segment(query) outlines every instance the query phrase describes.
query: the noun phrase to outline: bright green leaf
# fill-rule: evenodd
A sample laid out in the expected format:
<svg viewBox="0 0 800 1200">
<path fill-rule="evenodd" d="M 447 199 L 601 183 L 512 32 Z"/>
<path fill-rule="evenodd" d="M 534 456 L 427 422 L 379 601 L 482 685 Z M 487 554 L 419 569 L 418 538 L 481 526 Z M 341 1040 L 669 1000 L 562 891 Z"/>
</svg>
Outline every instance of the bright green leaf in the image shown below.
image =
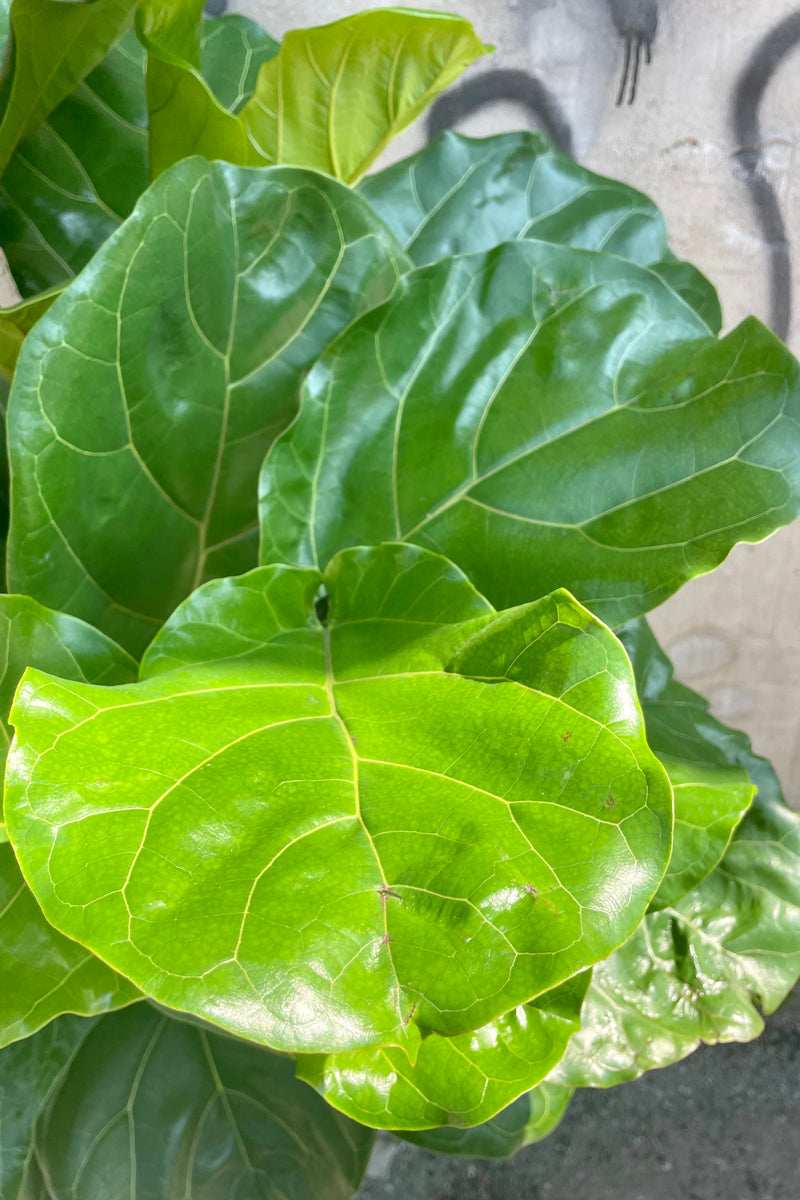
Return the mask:
<svg viewBox="0 0 800 1200">
<path fill-rule="evenodd" d="M 695 312 L 649 270 L 614 257 L 524 239 L 483 253 L 444 260 L 406 275 L 393 299 L 352 325 L 319 360 L 304 382 L 300 417 L 268 454 L 261 477 L 262 562 L 323 563 L 343 546 L 404 539 L 450 556 L 497 607 L 523 603 L 563 586 L 612 626 L 661 602 L 691 577 L 716 567 L 736 542 L 761 540 L 800 511 L 800 384 L 798 364 L 770 332 L 751 318 L 718 343 Z"/>
<path fill-rule="evenodd" d="M 363 180 L 358 189 L 399 238 L 416 265 L 425 265 L 447 256 L 490 249 L 508 240 L 530 238 L 613 254 L 651 267 L 701 315 L 714 332 L 719 332 L 722 318 L 715 289 L 691 264 L 676 261 L 669 249 L 663 216 L 650 199 L 624 184 L 592 173 L 558 150 L 542 132 L 518 132 L 477 140 L 446 131 L 417 154 Z"/>
<path fill-rule="evenodd" d="M 193 159 L 174 168 L 141 197 L 135 211 L 27 338 L 16 371 L 8 415 L 13 493 L 9 555 L 11 587 L 90 621 L 137 654 L 179 601 L 206 577 L 246 570 L 256 562 L 256 485 L 265 450 L 295 414 L 299 379 L 323 347 L 356 315 L 390 295 L 406 260 L 393 238 L 361 199 L 335 180 L 293 168 L 247 170 Z"/>
<path fill-rule="evenodd" d="M 137 14 L 137 31 L 148 52 L 148 89 L 151 169 L 154 176 L 187 155 L 198 154 L 246 165 L 286 163 L 318 169 L 350 183 L 363 174 L 395 136 L 412 123 L 440 92 L 475 59 L 488 51 L 467 21 L 448 14 L 388 8 L 358 13 L 329 25 L 287 33 L 275 58 L 261 67 L 253 95 L 234 116 L 216 98 L 202 74 L 196 23 L 202 10 L 201 0 L 188 4 L 141 0 Z"/>
<path fill-rule="evenodd" d="M 65 3 L 61 0 L 13 0 L 10 10 L 10 44 L 0 80 L 3 108 L 0 124 L 0 175 L 5 168 L 20 141 L 35 131 L 76 85 L 100 63 L 110 48 L 130 24 L 135 6 L 134 0 L 94 0 L 90 3 Z"/>
<path fill-rule="evenodd" d="M 747 735 L 726 727 L 708 714 L 706 701 L 673 679 L 671 666 L 644 622 L 636 622 L 622 633 L 633 659 L 651 746 L 697 763 L 746 766 L 759 788 L 754 804 L 740 825 L 720 865 L 674 906 L 649 915 L 629 943 L 596 968 L 582 1015 L 582 1030 L 571 1042 L 554 1078 L 575 1085 L 607 1086 L 632 1079 L 649 1069 L 664 1066 L 689 1054 L 702 1042 L 747 1041 L 763 1031 L 762 1013 L 774 1012 L 800 975 L 800 816 L 785 805 L 771 765 L 752 753 Z"/>
<path fill-rule="evenodd" d="M 467 1129 L 458 1129 L 452 1126 L 420 1131 L 407 1131 L 396 1135 L 426 1150 L 471 1157 L 508 1158 L 526 1146 L 540 1141 L 555 1129 L 565 1113 L 574 1089 L 548 1080 L 522 1096 L 490 1120 L 480 1125 Z"/>
<path fill-rule="evenodd" d="M 349 1116 L 371 1127 L 396 1130 L 473 1127 L 495 1116 L 521 1095 L 540 1083 L 562 1057 L 568 1041 L 580 1026 L 580 1012 L 592 972 L 587 971 L 477 1030 L 450 1039 L 432 1033 L 422 1041 L 413 1065 L 401 1049 L 392 1047 L 372 1048 L 327 1056 L 300 1056 L 296 1074 L 317 1088 L 329 1103 Z"/>
<path fill-rule="evenodd" d="M 92 1023 L 64 1017 L 38 1035 L 3 1052 L 0 1062 L 0 1126 L 3 1154 L 0 1166 L 0 1195 L 11 1200 L 35 1200 L 29 1189 L 37 1167 L 48 1184 L 40 1197 L 134 1197 L 138 1200 L 206 1200 L 225 1196 L 237 1200 L 347 1200 L 359 1185 L 375 1134 L 341 1117 L 294 1077 L 291 1060 L 164 1016 L 145 1004 L 140 1004 Z"/>
<path fill-rule="evenodd" d="M 139 993 L 80 945 L 54 930 L 47 922 L 22 877 L 10 846 L 0 844 L 0 979 L 6 981 L 0 992 L 0 1045 L 27 1036 L 60 1013 L 71 1012 L 89 1015 L 128 1003 Z M 28 665 L 52 671 L 67 679 L 98 684 L 120 684 L 136 679 L 136 665 L 128 655 L 103 635 L 81 621 L 46 609 L 28 597 L 1 595 L 0 600 L 0 706 L 2 738 L 0 742 L 0 762 L 3 766 L 12 732 L 6 721 L 19 680 Z M 6 839 L 5 824 L 0 822 L 0 843 Z"/>
<path fill-rule="evenodd" d="M 675 819 L 673 849 L 667 872 L 651 905 L 651 911 L 672 905 L 704 879 L 721 859 L 735 829 L 750 806 L 756 790 L 743 766 L 703 766 L 664 756 L 659 756 L 672 782 L 675 806 Z"/>
<path fill-rule="evenodd" d="M 276 566 L 205 585 L 177 610 L 144 659 L 141 683 L 112 689 L 65 684 L 38 671 L 26 673 L 13 717 L 18 736 L 8 767 L 6 806 L 9 835 L 47 916 L 160 1001 L 280 1049 L 325 1053 L 371 1045 L 402 1044 L 412 1057 L 422 1029 L 453 1037 L 489 1022 L 601 959 L 633 933 L 664 872 L 671 843 L 671 794 L 665 774 L 647 747 L 627 658 L 613 635 L 563 592 L 516 611 L 495 614 L 452 565 L 415 547 L 389 546 L 339 555 L 325 574 Z M 324 626 L 316 617 L 314 597 L 323 582 L 329 596 Z"/>
</svg>

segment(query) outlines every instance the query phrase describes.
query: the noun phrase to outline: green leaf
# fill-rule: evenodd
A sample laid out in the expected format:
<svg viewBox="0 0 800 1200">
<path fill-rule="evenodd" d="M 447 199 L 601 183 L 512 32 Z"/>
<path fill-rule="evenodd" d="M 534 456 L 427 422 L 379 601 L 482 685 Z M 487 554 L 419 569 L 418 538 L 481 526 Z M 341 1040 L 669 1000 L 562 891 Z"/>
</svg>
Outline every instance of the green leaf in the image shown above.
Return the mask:
<svg viewBox="0 0 800 1200">
<path fill-rule="evenodd" d="M 130 24 L 135 4 L 132 0 L 94 0 L 90 3 L 64 3 L 60 0 L 13 0 L 10 10 L 10 43 L 0 79 L 0 92 L 4 101 L 0 130 L 0 175 L 4 171 L 19 142 L 35 131 L 76 85 L 100 63 L 110 48 Z"/>
<path fill-rule="evenodd" d="M 144 658 L 141 683 L 109 689 L 69 684 L 32 670 L 25 675 L 13 717 L 18 736 L 7 772 L 6 814 L 11 840 L 49 921 L 80 940 L 160 1002 L 280 1049 L 313 1053 L 395 1044 L 414 1056 L 422 1029 L 453 1037 L 493 1020 L 603 958 L 633 932 L 658 884 L 670 853 L 672 802 L 667 777 L 647 746 L 627 658 L 613 635 L 563 592 L 514 612 L 495 614 L 449 562 L 408 546 L 344 553 L 325 574 L 276 566 L 205 585 L 177 610 Z M 328 598 L 324 625 L 315 616 L 315 596 L 324 583 Z"/>
<path fill-rule="evenodd" d="M 13 494 L 9 548 L 10 586 L 91 622 L 138 655 L 176 604 L 206 577 L 246 570 L 256 562 L 256 480 L 266 449 L 296 413 L 298 381 L 322 348 L 355 316 L 388 296 L 406 262 L 396 242 L 361 199 L 335 180 L 293 168 L 247 170 L 194 158 L 173 168 L 142 197 L 134 212 L 27 338 L 18 363 L 8 412 Z"/>
<path fill-rule="evenodd" d="M 54 1021 L 34 1036 L 3 1049 L 0 1055 L 0 1197 L 4 1200 L 48 1200 L 52 1195 L 44 1184 L 38 1159 L 37 1121 L 68 1071 L 72 1059 L 98 1020 L 88 1020 L 73 1016 L 65 1016 Z"/>
<path fill-rule="evenodd" d="M 720 342 L 710 337 L 702 320 L 649 270 L 612 256 L 523 239 L 482 254 L 446 259 L 408 274 L 390 301 L 351 326 L 320 359 L 304 381 L 300 417 L 268 454 L 261 477 L 262 562 L 322 563 L 346 545 L 403 539 L 450 556 L 496 607 L 514 606 L 564 586 L 611 626 L 661 603 L 688 579 L 716 567 L 736 541 L 758 541 L 800 511 L 799 364 L 762 324 L 750 318 Z"/>
<path fill-rule="evenodd" d="M 449 1125 L 438 1129 L 399 1132 L 397 1136 L 426 1150 L 471 1157 L 508 1158 L 524 1147 L 540 1141 L 555 1129 L 564 1115 L 574 1090 L 570 1087 L 547 1080 L 523 1095 L 489 1121 L 469 1129 L 458 1129 Z"/>
<path fill-rule="evenodd" d="M 561 152 L 540 132 L 519 132 L 472 140 L 447 130 L 420 152 L 361 181 L 359 191 L 395 233 L 416 265 L 425 265 L 447 256 L 488 250 L 508 240 L 530 238 L 613 254 L 651 267 L 696 310 L 716 334 L 722 325 L 719 301 L 713 286 L 690 264 L 676 261 L 669 249 L 663 216 L 650 199 L 624 184 L 592 173 Z"/>
<path fill-rule="evenodd" d="M 132 31 L 110 50 L 102 62 L 69 94 L 40 127 L 17 147 L 0 184 L 0 238 L 13 275 L 23 297 L 67 282 L 84 267 L 94 253 L 131 211 L 149 181 L 147 150 L 144 53 Z M 74 4 L 62 7 L 90 7 Z"/>
<path fill-rule="evenodd" d="M 48 120 L 16 149 L 0 186 L 0 240 L 21 294 L 29 296 L 73 278 L 130 212 L 149 183 L 144 51 L 132 30 L 51 114 Z M 259 65 L 277 51 L 277 45 L 253 21 L 234 15 L 202 22 L 201 51 L 204 71 L 222 103 L 233 108 L 251 93 Z"/>
<path fill-rule="evenodd" d="M 0 309 L 0 373 L 6 380 L 11 381 L 22 344 L 28 332 L 50 307 L 61 293 L 62 288 L 54 288 L 27 300 L 7 308 Z M 3 405 L 3 417 L 5 417 L 5 405 Z"/>
<path fill-rule="evenodd" d="M 543 1080 L 561 1058 L 570 1037 L 580 1028 L 580 1012 L 592 972 L 586 971 L 557 988 L 474 1031 L 449 1039 L 432 1033 L 422 1041 L 413 1065 L 401 1049 L 391 1047 L 371 1048 L 327 1056 L 300 1056 L 297 1068 L 298 1076 L 314 1086 L 332 1106 L 366 1125 L 382 1129 L 401 1130 L 472 1127 L 491 1118 Z"/>
<path fill-rule="evenodd" d="M 488 51 L 467 21 L 447 14 L 390 8 L 358 13 L 329 25 L 287 33 L 275 58 L 261 66 L 253 95 L 234 116 L 216 98 L 202 74 L 197 28 L 203 0 L 186 3 L 141 0 L 137 13 L 137 31 L 148 52 L 148 88 L 151 171 L 156 175 L 187 155 L 198 154 L 246 165 L 287 163 L 321 170 L 350 183 L 363 174 L 395 136 L 412 123 L 440 92 L 476 58 Z"/>
<path fill-rule="evenodd" d="M 671 905 L 700 883 L 720 861 L 735 829 L 750 806 L 756 789 L 743 767 L 702 766 L 677 759 L 660 756 L 672 784 L 675 806 L 673 848 L 667 872 L 650 906 L 651 911 Z"/>
<path fill-rule="evenodd" d="M 747 736 L 711 718 L 705 700 L 673 680 L 671 666 L 644 622 L 637 622 L 622 632 L 634 662 L 650 743 L 661 753 L 666 747 L 692 761 L 746 766 L 759 788 L 754 804 L 735 833 L 721 864 L 677 904 L 648 916 L 629 943 L 596 968 L 582 1015 L 582 1030 L 571 1041 L 554 1078 L 573 1085 L 607 1086 L 632 1079 L 649 1069 L 664 1066 L 689 1054 L 702 1042 L 749 1041 L 763 1030 L 763 1017 L 778 1007 L 800 975 L 800 816 L 783 804 L 779 784 L 768 762 L 752 754 Z"/>
<path fill-rule="evenodd" d="M 294 1076 L 291 1060 L 167 1017 L 141 1004 L 94 1022 L 61 1019 L 37 1036 L 4 1052 L 0 1062 L 0 1127 L 3 1139 L 1 1196 L 32 1200 L 30 1192 L 17 1190 L 23 1158 L 35 1156 L 48 1187 L 41 1197 L 135 1196 L 137 1200 L 198 1200 L 223 1196 L 254 1200 L 347 1200 L 360 1184 L 375 1134 L 339 1116 Z"/>
<path fill-rule="evenodd" d="M 8 982 L 0 991 L 0 1046 L 26 1036 L 62 1012 L 74 1012 L 89 1015 L 131 1002 L 139 993 L 84 948 L 49 926 L 21 875 L 10 845 L 0 846 L 0 978 Z M 81 621 L 46 609 L 28 597 L 1 595 L 0 604 L 0 706 L 2 738 L 0 742 L 0 764 L 4 765 L 12 731 L 6 720 L 19 680 L 28 665 L 56 672 L 66 679 L 97 684 L 120 684 L 136 679 L 136 663 L 109 639 Z M 0 822 L 0 843 L 6 839 L 5 824 Z"/>
</svg>

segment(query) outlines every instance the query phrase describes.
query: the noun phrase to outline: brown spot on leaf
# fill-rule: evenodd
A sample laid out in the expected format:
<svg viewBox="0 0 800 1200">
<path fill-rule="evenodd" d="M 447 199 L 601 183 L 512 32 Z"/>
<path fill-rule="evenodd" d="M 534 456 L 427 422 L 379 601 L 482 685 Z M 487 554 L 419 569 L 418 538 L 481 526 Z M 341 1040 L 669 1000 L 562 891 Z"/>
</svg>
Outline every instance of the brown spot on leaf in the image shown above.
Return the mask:
<svg viewBox="0 0 800 1200">
<path fill-rule="evenodd" d="M 609 795 L 609 796 L 604 802 L 604 807 L 610 810 L 614 808 L 616 802 L 613 795 Z"/>
<path fill-rule="evenodd" d="M 572 731 L 567 731 L 567 732 L 560 734 L 561 740 L 566 742 L 571 739 L 572 735 Z"/>
</svg>

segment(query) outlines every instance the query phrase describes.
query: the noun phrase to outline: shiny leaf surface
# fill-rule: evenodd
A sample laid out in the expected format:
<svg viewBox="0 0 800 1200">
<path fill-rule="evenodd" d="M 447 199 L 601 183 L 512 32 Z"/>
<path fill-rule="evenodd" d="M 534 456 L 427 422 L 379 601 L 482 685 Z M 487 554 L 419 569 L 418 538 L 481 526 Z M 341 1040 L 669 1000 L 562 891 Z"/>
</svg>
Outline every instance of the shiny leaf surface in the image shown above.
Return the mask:
<svg viewBox="0 0 800 1200">
<path fill-rule="evenodd" d="M 200 57 L 201 72 L 220 104 L 231 113 L 238 112 L 254 91 L 261 66 L 275 57 L 281 47 L 256 22 L 237 14 L 230 14 L 214 19 L 203 20 L 201 26 Z"/>
<path fill-rule="evenodd" d="M 64 3 L 59 0 L 13 0 L 10 10 L 10 50 L 5 59 L 0 85 L 3 107 L 0 123 L 0 174 L 4 170 L 19 142 L 36 129 L 85 76 L 101 62 L 110 48 L 130 24 L 135 5 L 132 0 L 95 0 L 91 3 Z"/>
<path fill-rule="evenodd" d="M 380 154 L 388 142 L 419 116 L 432 100 L 476 58 L 487 51 L 467 21 L 448 14 L 389 8 L 358 13 L 329 25 L 286 33 L 277 56 L 260 69 L 253 95 L 234 116 L 219 103 L 202 74 L 197 28 L 203 0 L 187 4 L 140 0 L 136 27 L 149 55 L 148 76 L 151 168 L 154 176 L 187 155 L 198 154 L 246 165 L 289 163 L 321 170 L 350 183 L 359 177 Z"/>
<path fill-rule="evenodd" d="M 180 600 L 208 576 L 246 570 L 256 562 L 256 485 L 265 450 L 296 412 L 298 380 L 317 354 L 353 317 L 389 295 L 405 260 L 395 241 L 360 198 L 334 180 L 292 168 L 249 170 L 192 159 L 175 167 L 141 198 L 135 211 L 25 340 L 8 407 L 13 499 L 9 540 L 9 576 L 12 588 L 92 622 L 137 655 Z"/>
<path fill-rule="evenodd" d="M 0 1079 L 14 1081 L 14 1091 L 0 1083 L 0 1135 L 11 1151 L 9 1160 L 3 1150 L 1 1196 L 30 1198 L 30 1191 L 14 1190 L 24 1155 L 34 1156 L 50 1188 L 43 1196 L 135 1196 L 137 1200 L 202 1200 L 224 1196 L 237 1200 L 308 1200 L 308 1196 L 345 1200 L 358 1188 L 375 1134 L 341 1117 L 293 1076 L 293 1064 L 286 1058 L 166 1017 L 144 1003 L 94 1022 L 63 1018 L 38 1035 L 2 1053 Z M 15 1118 L 6 1134 L 8 1114 Z"/>
<path fill-rule="evenodd" d="M 517 132 L 476 140 L 447 130 L 417 154 L 363 180 L 358 189 L 399 238 L 415 264 L 423 266 L 446 256 L 491 249 L 505 241 L 528 238 L 613 254 L 651 267 L 701 315 L 714 333 L 719 332 L 722 316 L 714 287 L 690 264 L 676 260 L 669 249 L 663 215 L 648 197 L 622 183 L 594 174 L 561 152 L 540 132 Z"/>
<path fill-rule="evenodd" d="M 0 845 L 0 978 L 5 982 L 0 991 L 0 1045 L 28 1035 L 60 1013 L 72 1012 L 90 1015 L 129 1002 L 139 993 L 84 948 L 49 926 L 21 875 L 10 845 Z M 28 597 L 1 595 L 0 600 L 0 702 L 2 740 L 0 744 L 0 762 L 3 766 L 12 732 L 6 720 L 19 680 L 28 665 L 52 671 L 67 679 L 98 684 L 126 683 L 136 678 L 136 665 L 128 655 L 103 635 L 81 621 L 46 609 Z M 6 840 L 5 823 L 0 823 L 0 843 Z"/>
<path fill-rule="evenodd" d="M 422 1041 L 412 1065 L 402 1050 L 394 1047 L 372 1048 L 328 1056 L 299 1057 L 297 1075 L 313 1085 L 335 1108 L 371 1127 L 395 1130 L 473 1127 L 491 1118 L 541 1081 L 562 1057 L 568 1041 L 580 1026 L 580 1012 L 592 972 L 586 972 L 475 1031 L 450 1039 L 432 1033 Z"/>
<path fill-rule="evenodd" d="M 582 1030 L 571 1042 L 554 1078 L 573 1084 L 607 1086 L 635 1078 L 646 1070 L 667 1065 L 691 1053 L 700 1042 L 748 1041 L 763 1030 L 763 1014 L 774 1011 L 800 976 L 800 816 L 783 803 L 778 782 L 768 762 L 752 754 L 747 736 L 721 724 L 708 713 L 705 700 L 672 679 L 672 668 L 644 621 L 621 631 L 634 663 L 651 746 L 662 752 L 667 749 L 693 762 L 746 766 L 759 790 L 753 806 L 740 825 L 720 865 L 677 904 L 648 916 L 627 945 L 596 967 L 582 1015 Z"/>
<path fill-rule="evenodd" d="M 129 214 L 148 183 L 144 54 L 132 31 L 111 49 L 103 61 L 62 102 L 37 129 L 17 147 L 0 184 L 0 238 L 13 275 L 22 296 L 31 296 L 69 280 L 83 268 L 96 250 Z"/>
<path fill-rule="evenodd" d="M 261 477 L 262 560 L 316 564 L 347 545 L 394 539 L 423 545 L 451 557 L 497 607 L 524 603 L 563 585 L 611 626 L 658 604 L 693 576 L 717 566 L 737 540 L 757 541 L 795 516 L 800 508 L 800 373 L 797 363 L 767 329 L 751 318 L 718 343 L 694 311 L 646 269 L 611 256 L 524 240 L 488 252 L 445 260 L 406 275 L 393 299 L 352 325 L 321 358 L 304 382 L 300 417 L 268 454 Z"/>
<path fill-rule="evenodd" d="M 547 1080 L 523 1095 L 486 1123 L 466 1129 L 460 1129 L 450 1126 L 428 1130 L 403 1132 L 396 1135 L 426 1150 L 469 1157 L 508 1158 L 524 1147 L 540 1141 L 554 1130 L 564 1116 L 574 1088 Z"/>
<path fill-rule="evenodd" d="M 339 555 L 325 574 L 276 566 L 208 584 L 179 608 L 144 657 L 141 683 L 112 689 L 65 684 L 38 671 L 27 672 L 12 716 L 18 733 L 7 774 L 6 816 L 15 851 L 50 921 L 81 940 L 155 999 L 281 1049 L 325 1053 L 365 1046 L 400 1044 L 413 1058 L 423 1029 L 455 1037 L 500 1016 L 604 957 L 634 931 L 663 873 L 670 850 L 672 803 L 666 775 L 646 745 L 628 661 L 615 637 L 564 592 L 514 611 L 496 614 L 449 562 L 409 546 L 387 546 Z M 329 598 L 325 625 L 316 618 L 314 597 L 323 582 Z"/>
</svg>

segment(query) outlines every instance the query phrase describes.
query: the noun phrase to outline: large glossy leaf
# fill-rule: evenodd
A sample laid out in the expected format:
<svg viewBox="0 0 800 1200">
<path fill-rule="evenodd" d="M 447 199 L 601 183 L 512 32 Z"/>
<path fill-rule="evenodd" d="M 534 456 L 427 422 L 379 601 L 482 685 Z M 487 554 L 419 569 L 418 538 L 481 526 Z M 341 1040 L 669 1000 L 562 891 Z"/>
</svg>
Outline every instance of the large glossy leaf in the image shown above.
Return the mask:
<svg viewBox="0 0 800 1200">
<path fill-rule="evenodd" d="M 358 1187 L 375 1135 L 335 1113 L 305 1085 L 295 1079 L 291 1060 L 166 1017 L 143 1003 L 93 1023 L 64 1019 L 0 1057 L 0 1125 L 4 1146 L 0 1194 L 9 1200 L 38 1200 L 27 1187 L 20 1160 L 34 1157 L 45 1183 L 40 1200 L 52 1197 L 134 1197 L 138 1200 L 207 1200 L 224 1196 L 236 1200 L 346 1200 Z"/>
<path fill-rule="evenodd" d="M 784 805 L 771 765 L 752 754 L 747 737 L 711 718 L 704 700 L 672 679 L 672 669 L 643 621 L 622 632 L 634 660 L 651 745 L 680 754 L 688 761 L 747 766 L 759 789 L 754 805 L 739 827 L 719 867 L 675 905 L 648 916 L 629 943 L 596 968 L 583 1011 L 581 1032 L 572 1040 L 555 1078 L 574 1084 L 607 1086 L 634 1078 L 646 1070 L 672 1063 L 693 1051 L 700 1042 L 748 1041 L 763 1030 L 762 1013 L 770 1013 L 780 1004 L 800 974 L 800 816 Z"/>
<path fill-rule="evenodd" d="M 5 168 L 20 141 L 35 130 L 85 76 L 101 62 L 110 48 L 130 24 L 135 6 L 134 0 L 94 0 L 90 3 L 64 3 L 59 0 L 13 0 L 10 10 L 10 37 L 0 87 L 3 108 L 0 123 L 0 175 Z"/>
<path fill-rule="evenodd" d="M 594 174 L 558 150 L 543 133 L 519 132 L 472 140 L 447 130 L 419 153 L 363 180 L 358 189 L 397 235 L 416 265 L 423 265 L 447 256 L 490 249 L 508 240 L 530 238 L 614 254 L 651 267 L 699 313 L 715 333 L 722 323 L 719 301 L 713 286 L 689 263 L 679 262 L 669 250 L 663 215 L 648 197 L 620 182 Z"/>
<path fill-rule="evenodd" d="M 47 1191 L 38 1157 L 40 1149 L 36 1135 L 37 1121 L 68 1071 L 72 1059 L 98 1020 L 64 1015 L 34 1036 L 2 1050 L 0 1054 L 0 1197 L 4 1200 L 52 1200 L 53 1193 Z"/>
<path fill-rule="evenodd" d="M 249 569 L 256 562 L 258 472 L 266 449 L 295 413 L 299 379 L 318 353 L 353 317 L 387 297 L 406 261 L 395 241 L 362 200 L 333 179 L 292 168 L 248 170 L 194 159 L 178 165 L 143 195 L 134 212 L 25 340 L 8 406 L 13 492 L 8 572 L 12 588 L 90 621 L 137 654 L 178 602 L 206 577 Z"/>
<path fill-rule="evenodd" d="M 205 585 L 178 610 L 143 659 L 141 684 L 110 689 L 65 684 L 34 670 L 25 675 L 13 716 L 18 736 L 8 767 L 6 815 L 18 857 L 50 921 L 74 935 L 158 1000 L 280 1049 L 323 1052 L 394 1043 L 413 1056 L 423 1029 L 454 1037 L 484 1024 L 596 962 L 633 932 L 666 867 L 671 837 L 671 793 L 663 771 L 646 746 L 628 662 L 614 636 L 564 592 L 513 612 L 495 614 L 450 563 L 413 547 L 390 546 L 342 554 L 325 574 L 276 566 Z M 323 582 L 329 597 L 325 626 L 315 616 L 314 596 Z"/>
<path fill-rule="evenodd" d="M 71 1012 L 89 1015 L 128 1003 L 139 993 L 80 945 L 57 932 L 47 922 L 21 875 L 10 846 L 0 844 L 0 980 L 0 1045 L 28 1035 L 60 1013 Z M 12 730 L 5 721 L 20 678 L 28 665 L 55 672 L 66 679 L 103 684 L 124 683 L 136 678 L 136 664 L 105 636 L 79 620 L 46 609 L 27 597 L 2 595 L 0 599 L 0 707 L 2 739 L 0 743 L 0 763 L 3 767 Z M 0 843 L 6 839 L 5 822 L 0 823 Z"/>
<path fill-rule="evenodd" d="M 284 37 L 279 54 L 260 69 L 253 95 L 234 116 L 219 103 L 202 75 L 197 27 L 203 0 L 187 4 L 140 0 L 136 28 L 149 53 L 148 76 L 151 168 L 155 176 L 179 159 L 196 153 L 245 165 L 287 163 L 316 168 L 350 183 L 359 177 L 380 154 L 388 142 L 418 117 L 431 101 L 477 57 L 487 51 L 467 21 L 447 14 L 388 8 L 358 13 L 330 25 L 290 32 Z"/>
<path fill-rule="evenodd" d="M 436 1129 L 404 1132 L 397 1135 L 423 1149 L 468 1157 L 507 1158 L 526 1146 L 541 1140 L 552 1132 L 562 1119 L 574 1090 L 568 1086 L 547 1080 L 519 1098 L 501 1112 L 483 1124 L 466 1129 L 447 1126 Z"/>
<path fill-rule="evenodd" d="M 370 1048 L 326 1056 L 300 1056 L 296 1074 L 317 1088 L 329 1103 L 349 1116 L 371 1127 L 394 1130 L 473 1127 L 491 1118 L 542 1081 L 563 1055 L 569 1038 L 579 1029 L 581 1008 L 592 972 L 584 972 L 549 992 L 478 1029 L 451 1039 L 432 1033 L 422 1041 L 412 1065 L 403 1050 L 395 1047 Z"/>
<path fill-rule="evenodd" d="M 523 603 L 563 585 L 611 626 L 653 607 L 693 576 L 717 566 L 736 541 L 761 539 L 800 511 L 800 369 L 787 350 L 753 318 L 720 341 L 710 338 L 700 317 L 650 271 L 612 256 L 524 240 L 481 254 L 447 259 L 407 275 L 392 300 L 354 324 L 321 358 L 304 382 L 300 417 L 268 454 L 261 477 L 262 561 L 321 563 L 342 547 L 393 538 L 426 546 L 452 558 L 497 607 Z"/>
</svg>

